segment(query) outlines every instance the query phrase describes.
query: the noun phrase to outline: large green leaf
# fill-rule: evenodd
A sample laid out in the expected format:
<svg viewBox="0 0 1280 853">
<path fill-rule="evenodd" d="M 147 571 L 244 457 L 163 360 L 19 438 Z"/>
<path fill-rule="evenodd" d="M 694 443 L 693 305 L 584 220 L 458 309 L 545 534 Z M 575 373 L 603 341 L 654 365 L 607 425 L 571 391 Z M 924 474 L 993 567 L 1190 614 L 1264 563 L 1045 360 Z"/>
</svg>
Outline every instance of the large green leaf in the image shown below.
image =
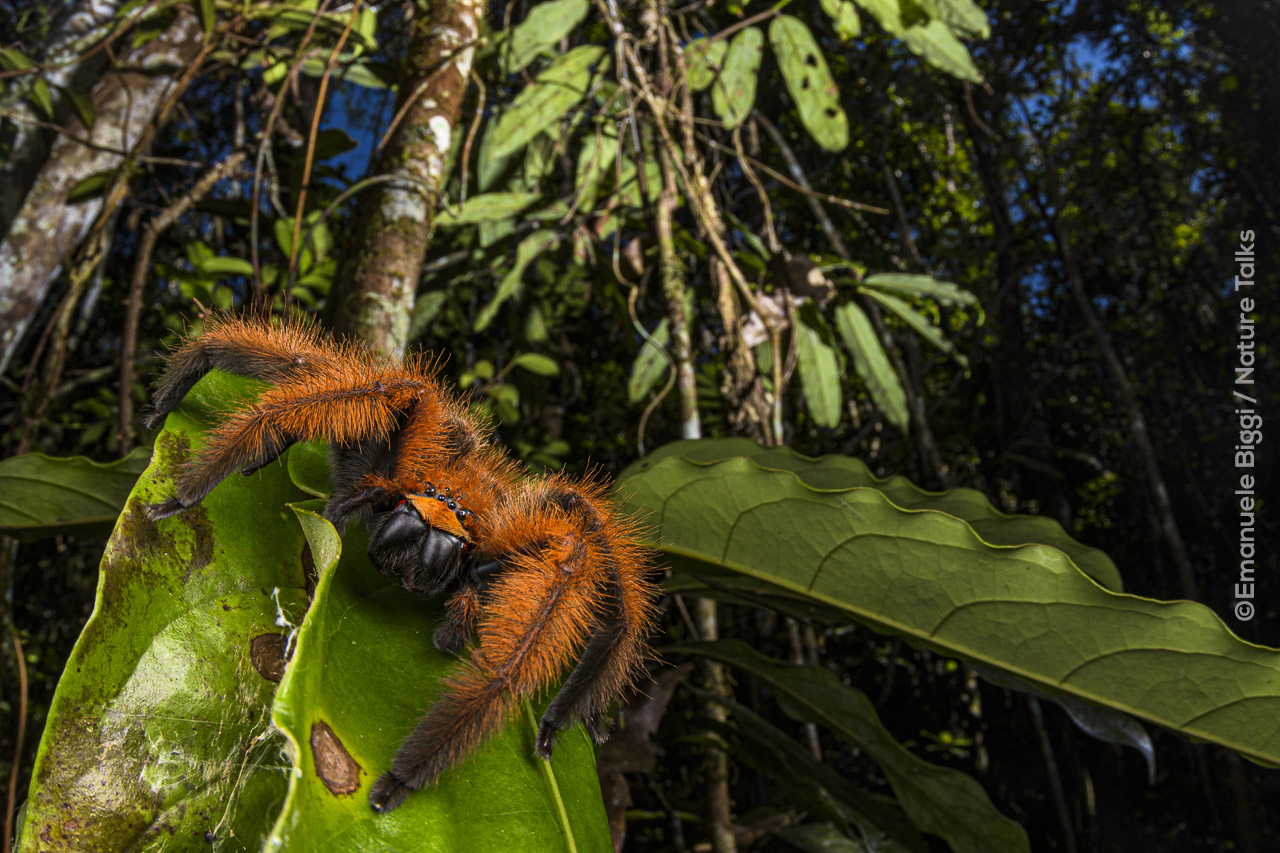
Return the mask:
<svg viewBox="0 0 1280 853">
<path fill-rule="evenodd" d="M 244 385 L 220 375 L 201 381 L 158 436 L 155 455 L 130 497 L 104 553 L 94 611 L 73 651 L 58 686 L 38 751 L 26 808 L 21 850 L 132 851 L 208 850 L 212 838 L 225 850 L 257 850 L 286 791 L 286 773 L 279 760 L 280 740 L 273 735 L 266 716 L 282 667 L 286 636 L 277 625 L 278 616 L 299 620 L 306 607 L 302 532 L 283 504 L 304 496 L 293 487 L 283 465 L 271 465 L 249 478 L 233 477 L 197 508 L 157 524 L 147 519 L 143 505 L 170 496 L 173 467 L 188 457 L 217 410 Z"/>
<path fill-rule="evenodd" d="M 457 661 L 433 648 L 431 638 L 441 607 L 409 594 L 369 565 L 363 530 L 353 525 L 341 540 L 319 511 L 324 504 L 315 501 L 294 507 L 322 575 L 311 607 L 297 635 L 296 651 L 275 699 L 272 718 L 288 740 L 296 772 L 267 846 L 275 851 L 364 850 L 432 851 L 553 850 L 607 851 L 612 849 L 594 765 L 593 747 L 581 726 L 560 735 L 551 763 L 533 757 L 536 721 L 525 714 L 428 790 L 412 794 L 401 807 L 386 816 L 375 813 L 367 802 L 369 786 L 390 765 L 401 742 L 440 691 L 439 680 Z"/>
<path fill-rule="evenodd" d="M 1100 585 L 1115 592 L 1123 591 L 1121 576 L 1111 559 L 1102 551 L 1084 545 L 1071 538 L 1056 521 L 1042 516 L 1005 514 L 995 509 L 980 491 L 961 488 L 936 493 L 923 490 L 901 475 L 878 479 L 862 461 L 847 456 L 829 455 L 815 458 L 804 456 L 784 447 L 768 447 L 744 438 L 721 440 L 686 440 L 664 445 L 624 473 L 624 477 L 667 458 L 678 457 L 703 465 L 739 457 L 749 458 L 761 469 L 791 472 L 812 490 L 837 492 L 850 489 L 866 488 L 879 490 L 896 506 L 908 511 L 939 511 L 960 519 L 975 531 L 983 541 L 998 547 L 1014 547 L 1031 543 L 1039 543 L 1061 550 L 1079 568 Z"/>
<path fill-rule="evenodd" d="M 728 41 L 724 39 L 713 39 L 702 37 L 690 41 L 684 48 L 684 58 L 686 69 L 686 85 L 691 92 L 698 92 L 710 86 L 722 68 L 725 54 L 728 48 Z"/>
<path fill-rule="evenodd" d="M 754 104 L 763 51 L 764 36 L 758 27 L 748 27 L 735 36 L 728 47 L 721 72 L 712 85 L 712 101 L 713 109 L 728 129 L 737 128 L 746 118 Z"/>
<path fill-rule="evenodd" d="M 130 492 L 147 466 L 151 453 L 151 448 L 137 448 L 124 458 L 111 463 L 99 463 L 82 457 L 58 458 L 36 453 L 20 455 L 0 461 L 0 532 L 23 542 L 55 535 L 104 536 L 110 533 Z"/>
<path fill-rule="evenodd" d="M 840 103 L 839 90 L 829 71 L 823 53 L 806 25 L 797 18 L 787 15 L 777 15 L 769 26 L 769 37 L 789 92 L 797 105 L 802 123 L 822 148 L 832 152 L 842 151 L 848 145 L 848 119 Z"/>
<path fill-rule="evenodd" d="M 1085 574 L 1057 542 L 1032 539 L 1021 545 L 997 544 L 964 519 L 924 499 L 909 509 L 895 499 L 902 491 L 876 485 L 818 488 L 811 484 L 831 461 L 796 459 L 793 467 L 815 472 L 812 478 L 764 467 L 748 455 L 706 465 L 669 455 L 630 469 L 619 486 L 634 511 L 646 513 L 658 544 L 675 562 L 704 572 L 748 576 L 792 594 L 814 598 L 873 628 L 1015 676 L 1050 695 L 1068 694 L 1231 749 L 1262 763 L 1280 764 L 1280 651 L 1241 641 L 1205 606 L 1189 601 L 1162 602 L 1109 591 Z"/>
<path fill-rule="evenodd" d="M 517 292 L 526 268 L 538 255 L 559 243 L 559 236 L 556 231 L 549 229 L 542 229 L 531 234 L 524 238 L 517 247 L 515 258 L 512 265 L 500 282 L 494 296 L 478 313 L 474 324 L 476 331 L 483 331 L 495 318 L 500 307 Z"/>
<path fill-rule="evenodd" d="M 398 811 L 381 818 L 367 805 L 368 790 L 438 690 L 434 681 L 453 661 L 430 648 L 435 609 L 370 568 L 358 524 L 351 527 L 346 550 L 307 493 L 327 489 L 320 445 L 303 443 L 250 477 L 231 477 L 197 507 L 155 524 L 142 507 L 172 494 L 172 473 L 251 384 L 216 372 L 204 378 L 165 423 L 152 464 L 141 478 L 106 548 L 96 607 L 59 684 L 37 758 L 19 849 L 122 850 L 257 850 L 270 832 L 273 846 L 302 850 L 371 850 L 611 849 L 590 744 L 581 728 L 563 734 L 550 765 L 532 759 L 532 721 L 519 719 L 430 790 L 416 793 Z M 329 777 L 356 784 L 337 794 L 318 781 L 313 757 L 318 749 L 331 759 Z M 291 680 L 273 711 L 287 742 L 268 723 L 276 684 L 287 671 Z M 348 777 L 340 758 L 344 747 L 362 769 Z M 308 613 L 309 567 L 322 572 Z M 295 760 L 293 774 L 280 761 L 284 745 Z"/>
<path fill-rule="evenodd" d="M 976 780 L 961 772 L 931 764 L 908 751 L 884 728 L 868 696 L 844 683 L 835 673 L 821 667 L 792 664 L 762 656 L 742 641 L 724 641 L 673 647 L 663 651 L 695 653 L 748 671 L 767 684 L 789 717 L 822 725 L 875 761 L 888 779 L 905 812 L 923 831 L 943 837 L 956 853 L 979 853 L 993 849 L 1012 853 L 1029 850 L 1028 838 L 1020 825 L 1000 814 Z"/>
<path fill-rule="evenodd" d="M 477 196 L 467 200 L 466 204 L 456 211 L 442 208 L 434 223 L 439 227 L 452 227 L 480 222 L 512 218 L 537 202 L 542 197 L 537 192 L 496 192 Z"/>
<path fill-rule="evenodd" d="M 510 105 L 499 117 L 494 132 L 494 143 L 491 154 L 499 158 L 514 153 L 536 136 L 556 122 L 586 95 L 594 74 L 608 66 L 609 60 L 604 47 L 595 45 L 583 45 L 572 50 L 558 59 L 536 77 L 534 82 L 523 89 Z"/>
</svg>

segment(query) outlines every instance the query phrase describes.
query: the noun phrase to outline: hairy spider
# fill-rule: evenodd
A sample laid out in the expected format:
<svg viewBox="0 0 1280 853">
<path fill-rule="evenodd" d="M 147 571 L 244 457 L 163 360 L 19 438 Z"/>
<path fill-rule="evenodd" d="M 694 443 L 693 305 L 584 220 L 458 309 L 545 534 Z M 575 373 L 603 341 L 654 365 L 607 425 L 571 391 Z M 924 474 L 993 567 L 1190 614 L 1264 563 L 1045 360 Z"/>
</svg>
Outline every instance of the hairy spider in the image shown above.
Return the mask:
<svg viewBox="0 0 1280 853">
<path fill-rule="evenodd" d="M 211 368 L 273 384 L 209 433 L 204 449 L 177 473 L 175 497 L 148 508 L 152 519 L 166 518 L 198 503 L 228 475 L 254 473 L 298 440 L 328 439 L 334 488 L 324 514 L 340 531 L 354 518 L 368 526 L 371 563 L 406 589 L 428 597 L 449 593 L 445 619 L 432 636 L 436 647 L 448 652 L 460 652 L 474 632 L 478 642 L 446 679 L 446 691 L 401 745 L 392 765 L 372 786 L 370 805 L 383 812 L 396 808 L 410 792 L 429 785 L 505 722 L 522 698 L 551 685 L 572 658 L 578 661 L 542 717 L 534 749 L 549 759 L 557 732 L 581 720 L 596 743 L 603 742 L 605 708 L 639 674 L 654 613 L 655 585 L 647 578 L 648 554 L 637 543 L 636 530 L 611 508 L 600 482 L 560 476 L 529 476 L 489 440 L 488 431 L 435 379 L 428 363 L 415 356 L 401 361 L 379 357 L 358 344 L 337 344 L 319 334 L 311 323 L 219 316 L 174 352 L 156 386 L 148 426 L 155 427 Z"/>
</svg>

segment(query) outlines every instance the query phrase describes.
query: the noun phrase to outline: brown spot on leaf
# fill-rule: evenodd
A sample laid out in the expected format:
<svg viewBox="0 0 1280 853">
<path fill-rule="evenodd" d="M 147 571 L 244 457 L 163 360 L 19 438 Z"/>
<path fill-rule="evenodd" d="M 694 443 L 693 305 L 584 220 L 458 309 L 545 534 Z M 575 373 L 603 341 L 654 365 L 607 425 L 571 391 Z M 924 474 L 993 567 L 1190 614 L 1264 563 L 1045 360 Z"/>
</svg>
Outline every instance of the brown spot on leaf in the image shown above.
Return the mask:
<svg viewBox="0 0 1280 853">
<path fill-rule="evenodd" d="M 250 659 L 256 669 L 264 679 L 277 683 L 281 681 L 287 661 L 285 655 L 288 643 L 287 636 L 276 633 L 266 633 L 253 638 L 250 643 Z"/>
<path fill-rule="evenodd" d="M 316 772 L 329 790 L 335 795 L 342 796 L 352 794 L 359 786 L 359 778 L 362 768 L 354 761 L 332 729 L 325 722 L 319 722 L 312 725 L 310 741 Z"/>
</svg>

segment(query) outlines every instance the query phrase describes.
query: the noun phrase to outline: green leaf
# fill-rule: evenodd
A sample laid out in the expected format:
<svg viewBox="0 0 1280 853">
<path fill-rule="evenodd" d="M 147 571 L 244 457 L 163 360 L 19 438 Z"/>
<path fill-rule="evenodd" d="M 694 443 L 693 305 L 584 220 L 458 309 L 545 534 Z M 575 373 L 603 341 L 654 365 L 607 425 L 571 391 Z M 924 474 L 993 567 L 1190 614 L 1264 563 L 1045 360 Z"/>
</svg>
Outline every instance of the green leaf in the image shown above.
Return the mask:
<svg viewBox="0 0 1280 853">
<path fill-rule="evenodd" d="M 636 403 L 643 399 L 656 382 L 666 373 L 670 366 L 670 361 L 664 349 L 670 338 L 668 322 L 664 317 L 648 339 L 644 341 L 632 369 L 627 388 L 628 398 L 631 403 Z"/>
<path fill-rule="evenodd" d="M 686 85 L 691 92 L 699 92 L 710 86 L 722 69 L 728 46 L 728 39 L 712 39 L 704 37 L 692 40 L 684 47 L 684 59 L 686 67 Z"/>
<path fill-rule="evenodd" d="M 587 0 L 552 0 L 535 5 L 521 23 L 513 28 L 508 49 L 502 53 L 505 64 L 505 73 L 512 74 L 520 71 L 542 52 L 551 49 L 574 29 L 585 17 L 589 7 Z"/>
<path fill-rule="evenodd" d="M 839 90 L 829 71 L 823 53 L 806 25 L 797 18 L 787 15 L 777 15 L 769 26 L 769 37 L 789 92 L 796 104 L 803 124 L 820 146 L 831 153 L 843 150 L 848 145 L 848 119 L 840 103 Z"/>
<path fill-rule="evenodd" d="M 876 762 L 889 781 L 904 811 L 921 830 L 942 837 L 956 853 L 984 853 L 991 850 L 1027 851 L 1031 848 L 1023 827 L 999 813 L 977 781 L 962 772 L 934 765 L 912 754 L 885 729 L 867 695 L 847 685 L 834 673 L 822 667 L 793 664 L 768 658 L 741 641 L 727 640 L 668 647 L 665 652 L 693 653 L 745 670 L 766 684 L 789 716 L 802 722 L 811 722 L 823 726 Z"/>
<path fill-rule="evenodd" d="M 996 544 L 963 519 L 922 499 L 909 509 L 897 499 L 902 489 L 891 484 L 826 489 L 811 487 L 838 456 L 811 461 L 791 454 L 804 479 L 791 471 L 771 470 L 744 456 L 704 466 L 674 455 L 698 446 L 685 441 L 656 461 L 645 460 L 620 478 L 618 490 L 633 511 L 646 513 L 652 538 L 673 561 L 707 574 L 741 575 L 842 610 L 852 619 L 945 654 L 1006 672 L 1051 695 L 1070 695 L 1238 752 L 1261 763 L 1280 764 L 1280 651 L 1240 641 L 1208 607 L 1189 601 L 1162 602 L 1108 591 L 1082 572 L 1054 540 L 1031 540 L 1022 545 Z"/>
<path fill-rule="evenodd" d="M 438 227 L 452 227 L 479 222 L 512 218 L 536 203 L 541 197 L 538 192 L 501 192 L 485 194 L 468 199 L 463 207 L 456 212 L 443 208 L 438 214 L 435 222 Z"/>
<path fill-rule="evenodd" d="M 953 357 L 964 369 L 968 369 L 968 358 L 958 351 L 955 346 L 938 327 L 934 326 L 928 319 L 912 308 L 909 304 L 898 298 L 869 288 L 867 294 L 906 322 L 913 329 L 935 347 Z"/>
<path fill-rule="evenodd" d="M 731 711 L 732 727 L 726 726 L 726 736 L 742 742 L 739 757 L 775 781 L 780 795 L 803 811 L 838 822 L 844 831 L 835 830 L 836 836 L 847 841 L 853 837 L 866 838 L 871 849 L 888 853 L 926 850 L 925 841 L 891 798 L 870 794 L 843 778 L 829 766 L 815 758 L 807 749 L 763 718 L 741 704 L 710 696 Z M 664 651 L 698 653 L 698 645 L 667 647 Z"/>
<path fill-rule="evenodd" d="M 42 79 L 36 79 L 31 88 L 30 95 L 31 100 L 40 111 L 44 113 L 45 117 L 50 120 L 55 119 L 55 113 L 51 95 L 47 83 Z"/>
<path fill-rule="evenodd" d="M 425 335 L 435 319 L 448 302 L 448 294 L 444 291 L 438 290 L 428 292 L 419 296 L 415 302 L 408 336 L 410 340 L 415 340 Z"/>
<path fill-rule="evenodd" d="M 841 42 L 846 42 L 858 36 L 861 31 L 861 23 L 853 3 L 846 0 L 821 0 L 821 8 L 831 17 L 837 36 Z"/>
<path fill-rule="evenodd" d="M 343 130 L 336 128 L 326 128 L 319 131 L 316 136 L 314 155 L 318 161 L 335 157 L 354 149 L 358 146 L 358 142 Z"/>
<path fill-rule="evenodd" d="M 28 69 L 34 67 L 33 63 L 26 55 L 16 48 L 0 48 L 0 69 L 7 71 L 15 71 Z"/>
<path fill-rule="evenodd" d="M 286 464 L 290 479 L 300 490 L 313 497 L 327 498 L 332 494 L 333 488 L 330 475 L 327 443 L 320 441 L 309 441 L 296 444 L 291 448 L 286 460 Z"/>
<path fill-rule="evenodd" d="M 585 212 L 594 209 L 599 193 L 599 187 L 603 177 L 613 173 L 615 169 L 618 141 L 615 128 L 602 128 L 596 133 L 589 133 L 579 153 L 575 174 L 575 189 L 581 196 L 578 209 Z"/>
<path fill-rule="evenodd" d="M 216 10 L 214 0 L 198 0 L 198 11 L 206 43 L 211 36 L 216 25 Z"/>
<path fill-rule="evenodd" d="M 443 688 L 440 681 L 457 666 L 457 658 L 437 651 L 430 638 L 441 615 L 440 605 L 409 594 L 368 564 L 365 532 L 352 524 L 342 540 L 318 513 L 319 502 L 293 506 L 321 574 L 310 609 L 297 635 L 296 651 L 272 707 L 272 719 L 287 738 L 297 772 L 266 846 L 281 853 L 337 849 L 364 850 L 466 851 L 575 849 L 603 853 L 612 849 L 595 771 L 592 745 L 581 726 L 561 734 L 549 765 L 533 756 L 536 725 L 520 716 L 430 789 L 413 794 L 391 815 L 378 815 L 368 804 L 369 785 L 390 765 L 402 741 Z"/>
<path fill-rule="evenodd" d="M 499 308 L 517 291 L 526 268 L 542 252 L 558 244 L 559 235 L 551 229 L 543 229 L 526 236 L 517 247 L 515 260 L 511 268 L 500 282 L 493 299 L 483 307 L 476 317 L 474 328 L 478 332 L 486 329 L 496 316 Z"/>
<path fill-rule="evenodd" d="M 137 448 L 124 458 L 111 463 L 100 463 L 81 457 L 59 458 L 37 453 L 19 455 L 0 461 L 0 533 L 22 541 L 32 541 L 54 535 L 105 536 L 109 534 L 139 476 L 147 466 L 151 453 L 151 448 Z"/>
<path fill-rule="evenodd" d="M 831 331 L 814 303 L 806 302 L 797 313 L 797 322 L 794 329 L 797 341 L 798 367 L 808 409 L 819 426 L 833 428 L 840 422 L 842 402 L 842 374 Z"/>
<path fill-rule="evenodd" d="M 744 121 L 754 104 L 759 73 L 763 55 L 764 36 L 758 27 L 748 27 L 734 37 L 727 50 L 724 60 L 723 70 L 712 86 L 712 107 L 727 129 L 734 129 Z"/>
<path fill-rule="evenodd" d="M 302 531 L 283 503 L 302 497 L 289 482 L 283 466 L 268 466 L 250 477 L 231 477 L 198 507 L 159 523 L 149 520 L 143 506 L 172 495 L 172 472 L 186 459 L 224 403 L 248 384 L 215 374 L 198 383 L 181 408 L 168 416 L 151 462 L 131 494 L 104 553 L 95 608 L 59 681 L 37 755 L 22 829 L 23 851 L 44 850 L 51 839 L 66 850 L 118 849 L 158 851 L 171 839 L 227 839 L 226 850 L 245 850 L 266 834 L 287 787 L 279 757 L 281 743 L 266 720 L 288 639 L 276 620 L 299 620 L 306 608 Z"/>
<path fill-rule="evenodd" d="M 559 365 L 551 357 L 538 353 L 521 353 L 512 360 L 511 365 L 542 376 L 557 376 L 560 371 Z"/>
<path fill-rule="evenodd" d="M 978 301 L 975 295 L 950 282 L 941 282 L 929 276 L 900 273 L 879 273 L 867 277 L 862 283 L 867 287 L 915 296 L 928 296 L 945 303 L 969 305 L 977 305 Z"/>
<path fill-rule="evenodd" d="M 876 478 L 862 461 L 847 456 L 829 455 L 817 458 L 807 457 L 786 448 L 767 447 L 746 439 L 677 441 L 657 449 L 644 460 L 648 465 L 676 455 L 702 465 L 737 457 L 747 457 L 763 469 L 791 472 L 810 488 L 818 490 L 844 490 L 854 488 L 872 488 L 881 490 L 893 504 L 907 511 L 939 511 L 961 519 L 987 543 L 1000 547 L 1015 547 L 1029 543 L 1047 544 L 1063 552 L 1078 568 L 1103 587 L 1119 593 L 1124 589 L 1120 575 L 1112 560 L 1102 551 L 1081 544 L 1067 535 L 1056 521 L 1042 516 L 1005 514 L 996 510 L 981 492 L 971 489 L 955 489 L 944 492 L 931 492 L 921 489 L 902 476 Z"/>
<path fill-rule="evenodd" d="M 956 35 L 966 38 L 987 39 L 990 35 L 990 27 L 986 14 L 971 0 L 916 0 L 928 14 L 943 21 Z"/>
<path fill-rule="evenodd" d="M 67 87 L 59 87 L 59 91 L 66 97 L 77 117 L 87 131 L 92 131 L 95 121 L 96 115 L 92 100 L 88 95 L 83 92 Z"/>
<path fill-rule="evenodd" d="M 68 190 L 66 202 L 72 204 L 101 196 L 115 176 L 116 172 L 114 169 L 93 174 L 79 181 Z"/>
<path fill-rule="evenodd" d="M 848 351 L 854 359 L 855 369 L 863 380 L 873 401 L 891 423 L 906 433 L 909 421 L 905 394 L 894 369 L 866 314 L 855 303 L 847 303 L 836 308 L 837 327 Z"/>
<path fill-rule="evenodd" d="M 983 79 L 964 44 L 958 40 L 951 27 L 942 19 L 927 15 L 915 16 L 921 20 L 912 19 L 910 25 L 904 20 L 901 8 L 908 0 L 855 0 L 861 7 L 872 14 L 886 31 L 904 41 L 908 48 L 933 66 L 960 79 L 978 83 Z"/>
<path fill-rule="evenodd" d="M 199 265 L 199 272 L 214 276 L 252 275 L 252 264 L 245 259 L 225 256 L 218 256 L 210 258 Z"/>
<path fill-rule="evenodd" d="M 609 59 L 603 46 L 584 45 L 571 50 L 538 75 L 532 84 L 524 88 L 497 120 L 492 156 L 500 157 L 512 154 L 556 122 L 586 95 L 594 75 L 608 67 Z"/>
</svg>

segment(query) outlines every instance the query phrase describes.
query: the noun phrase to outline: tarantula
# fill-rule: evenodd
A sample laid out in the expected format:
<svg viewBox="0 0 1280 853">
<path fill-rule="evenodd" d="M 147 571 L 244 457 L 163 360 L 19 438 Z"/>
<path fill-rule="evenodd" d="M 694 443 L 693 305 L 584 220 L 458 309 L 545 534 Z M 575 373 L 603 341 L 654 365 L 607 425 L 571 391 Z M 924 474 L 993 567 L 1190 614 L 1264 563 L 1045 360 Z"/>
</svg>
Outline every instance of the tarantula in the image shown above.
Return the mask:
<svg viewBox="0 0 1280 853">
<path fill-rule="evenodd" d="M 449 593 L 445 617 L 432 639 L 445 652 L 460 652 L 474 633 L 479 640 L 446 680 L 447 689 L 403 742 L 391 767 L 372 785 L 370 804 L 382 813 L 396 808 L 410 792 L 429 785 L 504 723 L 520 699 L 550 685 L 575 655 L 577 662 L 543 716 L 534 746 L 539 757 L 550 758 L 557 732 L 581 720 L 597 744 L 605 740 L 604 715 L 608 704 L 639 674 L 654 613 L 655 585 L 647 578 L 648 554 L 638 545 L 636 529 L 610 507 L 601 482 L 560 476 L 528 476 L 489 440 L 488 431 L 434 377 L 429 364 L 417 355 L 401 361 L 377 356 L 357 343 L 338 344 L 320 335 L 311 323 L 219 316 L 174 352 L 155 387 L 148 427 L 157 426 L 211 368 L 273 384 L 211 431 L 200 455 L 178 470 L 175 497 L 148 508 L 152 519 L 166 518 L 196 504 L 233 472 L 251 473 L 270 463 L 296 441 L 321 438 L 329 440 L 334 489 L 324 514 L 341 531 L 355 518 L 369 529 L 369 556 L 375 567 L 410 591 L 428 597 Z"/>
</svg>

